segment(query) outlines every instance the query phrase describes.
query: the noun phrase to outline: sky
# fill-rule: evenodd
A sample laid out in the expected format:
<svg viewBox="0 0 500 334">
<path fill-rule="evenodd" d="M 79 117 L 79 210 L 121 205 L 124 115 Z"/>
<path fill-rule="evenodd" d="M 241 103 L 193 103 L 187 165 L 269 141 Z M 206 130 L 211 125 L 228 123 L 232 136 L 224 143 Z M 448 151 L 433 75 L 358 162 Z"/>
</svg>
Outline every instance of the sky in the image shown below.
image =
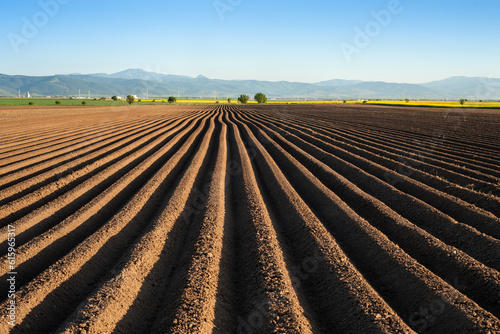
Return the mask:
<svg viewBox="0 0 500 334">
<path fill-rule="evenodd" d="M 161 73 L 224 79 L 250 79 L 276 81 L 316 82 L 334 79 L 421 83 L 457 76 L 478 76 L 500 79 L 500 0 L 455 0 L 451 1 L 403 0 L 340 1 L 336 0 L 203 0 L 163 1 L 31 0 L 3 0 L 0 15 L 0 73 L 12 75 L 45 75 L 79 73 L 113 73 L 132 68 Z"/>
</svg>

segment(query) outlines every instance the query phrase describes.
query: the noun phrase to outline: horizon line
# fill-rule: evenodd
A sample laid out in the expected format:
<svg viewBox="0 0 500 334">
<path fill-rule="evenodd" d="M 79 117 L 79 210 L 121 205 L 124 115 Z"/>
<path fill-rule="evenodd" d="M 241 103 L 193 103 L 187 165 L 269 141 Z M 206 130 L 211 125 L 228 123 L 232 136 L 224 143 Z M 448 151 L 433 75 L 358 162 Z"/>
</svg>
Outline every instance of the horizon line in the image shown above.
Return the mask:
<svg viewBox="0 0 500 334">
<path fill-rule="evenodd" d="M 14 74 L 0 73 L 0 75 L 12 76 L 35 77 L 67 76 L 88 76 L 107 75 L 111 75 L 133 70 L 141 71 L 145 73 L 181 77 L 186 77 L 192 79 L 196 79 L 200 77 L 210 80 L 233 81 L 248 81 L 271 82 L 276 83 L 283 82 L 292 83 L 309 84 L 313 85 L 334 80 L 351 81 L 356 81 L 365 83 L 369 82 L 374 83 L 407 84 L 416 85 L 424 84 L 456 78 L 481 79 L 500 80 L 500 78 L 487 77 L 481 76 L 475 76 L 455 75 L 436 80 L 431 80 L 431 81 L 415 83 L 405 82 L 384 81 L 379 79 L 375 80 L 350 79 L 340 78 L 333 78 L 331 79 L 313 82 L 312 82 L 281 80 L 272 80 L 248 79 L 229 79 L 211 78 L 201 74 L 196 76 L 192 76 L 180 74 L 173 74 L 147 71 L 139 68 L 129 68 L 121 71 L 110 73 L 101 72 L 89 73 L 61 73 L 42 75 Z M 134 80 L 153 81 L 155 80 L 121 78 L 127 80 Z"/>
</svg>

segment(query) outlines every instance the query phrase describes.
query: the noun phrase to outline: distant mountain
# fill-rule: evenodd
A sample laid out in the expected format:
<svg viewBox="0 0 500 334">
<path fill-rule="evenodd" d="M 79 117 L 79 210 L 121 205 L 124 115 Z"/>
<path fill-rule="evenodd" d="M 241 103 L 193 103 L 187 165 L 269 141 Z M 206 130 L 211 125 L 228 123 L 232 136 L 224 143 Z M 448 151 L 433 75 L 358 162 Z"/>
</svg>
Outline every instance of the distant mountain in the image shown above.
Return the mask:
<svg viewBox="0 0 500 334">
<path fill-rule="evenodd" d="M 142 80 L 134 80 L 109 78 L 86 75 L 60 75 L 41 77 L 13 76 L 0 75 L 0 90 L 8 92 L 7 96 L 17 96 L 20 90 L 24 96 L 28 91 L 33 96 L 86 96 L 90 93 L 91 97 L 96 97 L 129 94 L 135 94 L 135 92 L 142 92 L 143 87 L 149 87 L 159 95 L 169 88 L 168 86 L 153 82 L 149 83 Z"/>
<path fill-rule="evenodd" d="M 364 82 L 363 81 L 357 80 L 346 80 L 338 79 L 334 79 L 332 80 L 324 81 L 316 83 L 316 85 L 322 86 L 325 87 L 333 87 L 348 86 L 360 83 Z"/>
<path fill-rule="evenodd" d="M 216 98 L 236 97 L 243 93 L 251 96 L 259 92 L 265 93 L 270 99 L 277 98 L 340 99 L 454 99 L 466 98 L 471 99 L 500 99 L 500 79 L 455 77 L 423 84 L 413 84 L 378 82 L 367 82 L 356 80 L 345 80 L 337 79 L 315 83 L 306 83 L 282 81 L 277 82 L 250 80 L 230 80 L 210 79 L 202 75 L 194 77 L 147 72 L 139 69 L 131 69 L 112 74 L 99 73 L 87 75 L 77 74 L 36 77 L 0 74 L 0 96 L 17 96 L 20 90 L 24 96 L 28 91 L 33 96 L 88 96 L 95 97 L 132 94 L 144 97 L 148 94 L 151 98 L 171 96 Z"/>
<path fill-rule="evenodd" d="M 109 75 L 105 75 L 105 77 L 111 78 L 144 80 L 147 81 L 155 81 L 165 83 L 165 82 L 178 80 L 183 81 L 193 79 L 187 76 L 171 75 L 164 74 L 153 72 L 147 72 L 143 70 L 139 69 L 130 69 Z"/>
<path fill-rule="evenodd" d="M 421 85 L 439 92 L 441 95 L 453 97 L 462 96 L 462 98 L 477 99 L 498 99 L 500 96 L 500 79 L 480 77 L 462 77 L 453 77 L 438 81 L 428 83 Z"/>
<path fill-rule="evenodd" d="M 439 99 L 443 97 L 440 94 L 434 90 L 420 85 L 412 84 L 388 83 L 384 82 L 363 82 L 347 87 L 349 89 L 356 89 L 360 91 L 362 96 L 366 98 L 373 99 L 379 98 L 379 96 L 384 96 L 384 98 L 393 99 L 403 99 L 417 96 L 418 98 L 435 99 Z"/>
</svg>

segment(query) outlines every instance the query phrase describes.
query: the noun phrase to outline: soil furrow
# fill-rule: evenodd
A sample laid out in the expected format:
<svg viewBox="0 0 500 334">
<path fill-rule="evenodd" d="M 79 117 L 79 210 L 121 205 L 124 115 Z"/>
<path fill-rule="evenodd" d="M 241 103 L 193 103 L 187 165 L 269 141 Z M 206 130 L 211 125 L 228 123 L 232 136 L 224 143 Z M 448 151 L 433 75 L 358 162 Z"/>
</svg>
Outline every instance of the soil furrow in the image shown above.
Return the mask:
<svg viewBox="0 0 500 334">
<path fill-rule="evenodd" d="M 47 193 L 41 195 L 42 199 L 32 204 L 28 202 L 26 210 L 15 212 L 1 220 L 7 223 L 15 221 L 19 242 L 30 238 L 30 236 L 23 237 L 23 232 L 31 230 L 28 235 L 38 234 L 47 226 L 51 227 L 51 222 L 57 222 L 63 220 L 100 193 L 141 162 L 146 157 L 156 151 L 168 142 L 178 129 L 167 130 L 167 132 L 157 134 L 143 143 L 137 142 L 133 145 L 140 145 L 134 149 L 125 148 L 122 152 L 118 151 L 95 163 L 86 167 L 82 172 L 83 176 L 72 181 L 72 175 L 69 176 L 70 180 L 66 187 L 58 188 L 60 183 L 51 184 L 37 191 L 31 198 L 37 201 L 39 193 Z M 22 205 L 28 200 L 22 199 L 17 201 Z M 0 233 L 0 242 L 5 242 L 6 238 L 2 238 Z M 23 217 L 16 220 L 11 218 L 17 216 Z M 7 215 L 10 210 L 4 210 Z M 30 213 L 24 215 L 26 211 Z"/>
<path fill-rule="evenodd" d="M 500 333 L 500 134 L 500 114 L 495 110 L 447 109 L 347 104 L 217 104 L 207 106 L 166 104 L 101 107 L 66 107 L 0 108 L 0 262 L 6 264 L 0 275 L 0 291 L 16 293 L 0 298 L 0 333 L 405 333 Z"/>
<path fill-rule="evenodd" d="M 124 134 L 121 138 L 115 138 L 100 142 L 98 147 L 87 154 L 79 154 L 80 157 L 74 159 L 62 165 L 57 164 L 53 166 L 51 170 L 26 180 L 17 182 L 9 188 L 2 189 L 2 198 L 0 201 L 1 205 L 8 202 L 12 205 L 14 201 L 36 190 L 40 191 L 40 188 L 57 180 L 57 187 L 62 188 L 70 182 L 77 179 L 82 170 L 98 161 L 103 161 L 116 152 L 125 148 L 132 150 L 134 145 L 130 145 L 136 141 L 140 141 L 144 142 L 143 138 L 145 138 L 152 133 L 159 132 L 163 129 L 176 126 L 181 120 L 170 123 L 160 124 L 151 128 L 148 127 Z M 44 197 L 39 194 L 39 198 Z"/>
<path fill-rule="evenodd" d="M 500 217 L 500 197 L 496 197 L 490 194 L 486 194 L 462 187 L 433 175 L 426 173 L 418 169 L 417 165 L 412 167 L 408 166 L 403 167 L 401 166 L 395 166 L 396 171 L 401 171 L 413 179 L 429 186 L 437 190 L 441 191 L 478 207 L 479 208 L 492 213 L 497 217 Z M 268 125 L 275 128 L 277 132 L 283 132 L 283 130 L 270 122 Z M 254 119 L 262 121 L 259 117 Z M 250 116 L 252 120 L 254 116 Z"/>
<path fill-rule="evenodd" d="M 30 157 L 35 157 L 44 153 L 49 153 L 54 150 L 59 146 L 66 145 L 74 141 L 91 136 L 100 135 L 114 131 L 118 128 L 126 129 L 130 128 L 134 125 L 140 125 L 136 123 L 138 122 L 128 121 L 125 123 L 108 125 L 103 127 L 101 126 L 94 126 L 91 128 L 77 131 L 66 136 L 62 135 L 54 136 L 54 139 L 47 141 L 40 136 L 40 143 L 37 143 L 31 146 L 23 146 L 15 147 L 15 150 L 3 153 L 0 158 L 0 162 L 4 165 L 7 163 L 11 163 L 23 160 L 23 158 Z M 141 125 L 150 124 L 154 122 L 150 120 L 142 120 Z"/>
<path fill-rule="evenodd" d="M 111 138 L 117 139 L 121 135 L 128 132 L 130 128 L 140 128 L 141 125 L 132 124 L 130 127 L 123 129 L 113 127 L 109 132 L 100 135 L 89 137 L 85 140 L 79 140 L 77 143 L 70 145 L 42 154 L 26 158 L 24 160 L 10 164 L 6 167 L 0 168 L 3 173 L 9 175 L 33 166 L 38 166 L 45 162 L 49 162 L 53 163 L 54 159 L 60 158 L 72 154 L 76 151 L 81 150 L 90 149 L 93 145 Z"/>
<path fill-rule="evenodd" d="M 497 270 L 500 270 L 500 258 L 496 255 L 500 254 L 500 242 L 479 232 L 465 224 L 460 223 L 437 210 L 430 205 L 399 190 L 387 183 L 375 177 L 361 169 L 290 134 L 284 134 L 284 137 L 277 132 L 267 130 L 266 132 L 293 156 L 310 169 L 317 178 L 340 196 L 348 190 L 348 184 L 352 182 L 357 187 L 386 204 L 403 217 L 449 244 L 463 250 L 470 255 L 485 264 Z M 267 127 L 259 123 L 258 127 L 266 131 Z M 357 199 L 352 201 L 354 206 L 360 205 Z M 335 166 L 334 170 L 328 166 Z"/>
<path fill-rule="evenodd" d="M 161 302 L 161 298 L 157 298 L 158 288 L 161 284 L 167 278 L 182 250 L 184 243 L 192 221 L 182 219 L 188 204 L 189 198 L 203 165 L 207 163 L 209 150 L 215 125 L 212 116 L 208 129 L 202 133 L 203 139 L 193 159 L 188 166 L 160 213 L 153 219 L 150 226 L 119 262 L 114 268 L 114 274 L 107 278 L 103 285 L 91 294 L 87 299 L 84 306 L 76 311 L 61 328 L 60 333 L 77 333 L 83 329 L 90 333 L 100 333 L 104 330 L 111 331 L 120 329 L 116 327 L 123 316 L 127 315 L 127 322 L 119 324 L 128 331 L 136 333 L 145 331 L 144 324 L 147 317 L 152 317 L 150 311 Z M 109 314 L 113 314 L 112 321 Z"/>
<path fill-rule="evenodd" d="M 451 147 L 446 146 L 444 139 L 439 140 L 438 136 L 434 139 L 425 140 L 425 141 L 415 139 L 414 136 L 409 137 L 388 135 L 382 136 L 379 133 L 375 134 L 367 134 L 367 131 L 360 130 L 334 129 L 326 124 L 317 124 L 311 121 L 307 122 L 300 121 L 301 124 L 312 124 L 316 128 L 321 130 L 325 134 L 330 136 L 333 135 L 342 140 L 348 138 L 351 143 L 364 143 L 379 148 L 391 150 L 390 152 L 408 156 L 408 152 L 417 153 L 421 154 L 422 156 L 436 158 L 442 161 L 456 165 L 464 163 L 469 169 L 481 171 L 484 173 L 497 176 L 500 175 L 498 168 L 498 161 L 487 160 L 483 162 L 479 157 L 470 158 L 470 154 L 464 154 L 463 150 L 455 150 Z"/>
<path fill-rule="evenodd" d="M 394 171 L 376 163 L 379 157 L 365 150 L 365 154 L 373 158 L 371 161 L 365 157 L 358 155 L 357 149 L 353 148 L 349 151 L 325 142 L 301 130 L 296 130 L 285 125 L 280 125 L 281 131 L 293 135 L 286 139 L 296 142 L 295 136 L 306 141 L 364 170 L 378 178 L 387 182 L 398 189 L 408 194 L 420 199 L 446 214 L 449 215 L 458 221 L 471 226 L 500 240 L 500 219 L 495 216 L 459 199 L 446 194 L 419 182 L 414 180 L 405 173 L 405 170 Z"/>
<path fill-rule="evenodd" d="M 203 125 L 183 144 L 179 151 L 151 178 L 117 214 L 97 231 L 86 239 L 65 256 L 20 289 L 17 294 L 17 316 L 20 332 L 35 333 L 34 329 L 41 333 L 46 333 L 51 326 L 55 326 L 66 318 L 73 309 L 86 299 L 85 295 L 92 291 L 102 275 L 109 275 L 109 269 L 130 246 L 125 242 L 144 234 L 145 229 L 152 230 L 151 221 L 160 203 L 165 200 L 164 195 L 182 171 L 187 159 L 193 152 L 202 133 Z M 5 317 L 6 307 L 2 307 L 0 314 Z M 53 305 L 66 305 L 54 310 Z M 38 318 L 44 319 L 43 325 Z"/>
<path fill-rule="evenodd" d="M 281 226 L 296 247 L 301 246 L 294 255 L 302 254 L 299 262 L 291 265 L 300 266 L 294 270 L 299 274 L 300 270 L 304 265 L 311 266 L 310 271 L 295 278 L 298 285 L 306 287 L 309 296 L 314 299 L 309 301 L 315 308 L 315 313 L 320 314 L 326 328 L 332 328 L 336 332 L 407 331 L 411 331 L 395 313 L 377 294 L 366 282 L 318 219 L 309 208 L 296 193 L 263 148 L 251 134 L 245 124 L 239 124 L 248 137 L 250 143 L 254 150 L 264 183 L 269 192 L 271 197 L 276 197 L 274 205 L 283 219 Z"/>
<path fill-rule="evenodd" d="M 333 138 L 328 134 L 322 133 L 325 131 L 318 131 L 293 122 L 288 122 L 287 126 L 290 126 L 296 130 L 302 131 L 306 131 L 325 143 L 347 150 L 374 161 L 388 168 L 397 169 L 409 170 L 410 175 L 412 169 L 417 168 L 421 171 L 437 175 L 445 179 L 463 186 L 471 186 L 485 192 L 492 192 L 493 194 L 500 195 L 500 187 L 496 186 L 497 177 L 488 175 L 454 165 L 453 166 L 440 163 L 419 155 L 411 151 L 409 156 L 395 154 L 382 149 L 376 148 L 370 145 L 355 143 L 350 143 L 344 139 L 337 140 Z M 379 159 L 372 159 L 375 154 Z"/>
<path fill-rule="evenodd" d="M 23 273 L 17 280 L 20 285 L 32 278 L 70 250 L 75 245 L 97 230 L 103 223 L 112 218 L 122 204 L 127 202 L 138 189 L 174 154 L 184 140 L 190 136 L 197 122 L 193 122 L 190 126 L 179 133 L 166 145 L 150 156 L 120 179 L 75 213 L 59 223 L 50 230 L 36 237 L 18 248 L 20 254 L 16 261 L 19 271 Z"/>
<path fill-rule="evenodd" d="M 500 310 L 495 293 L 500 290 L 500 274 L 496 271 L 486 267 L 479 262 L 469 257 L 456 248 L 447 246 L 433 236 L 418 228 L 392 210 L 383 203 L 364 193 L 344 178 L 330 170 L 323 164 L 323 174 L 327 174 L 330 181 L 331 189 L 342 189 L 340 196 L 349 206 L 401 247 L 404 251 L 441 277 L 444 281 L 452 281 L 459 276 L 463 285 L 467 286 L 466 294 L 496 316 L 500 315 Z M 315 179 L 320 168 L 315 169 L 314 174 L 308 171 L 286 151 L 276 145 L 272 139 L 260 131 L 261 127 L 253 126 L 255 135 L 261 139 L 261 143 L 271 152 L 277 161 L 286 171 L 290 180 L 308 184 L 303 192 L 309 199 L 310 206 L 319 212 L 324 211 L 329 204 L 329 190 Z M 490 252 L 490 257 L 500 252 L 500 244 L 497 244 L 497 252 Z M 426 254 L 433 254 L 432 259 Z M 311 156 L 307 159 L 315 160 Z"/>
<path fill-rule="evenodd" d="M 418 305 L 428 303 L 434 300 L 444 300 L 443 318 L 434 330 L 477 330 L 485 321 L 492 322 L 500 330 L 500 321 L 449 285 L 424 268 L 420 264 L 403 252 L 383 234 L 357 215 L 334 194 L 330 192 L 329 201 L 318 204 L 323 212 L 322 216 L 326 225 L 340 243 L 356 266 L 370 282 L 375 287 L 385 286 L 390 282 L 395 285 L 394 291 L 386 292 L 378 291 L 391 305 L 403 319 L 409 319 L 413 311 L 418 310 Z M 268 155 L 268 165 L 262 164 L 267 170 L 262 174 L 269 175 L 272 170 L 268 166 L 273 162 Z M 274 182 L 276 187 L 288 184 L 283 175 L 281 180 Z M 339 211 L 331 213 L 334 205 L 339 207 Z M 304 189 L 309 186 L 300 182 L 300 189 Z M 263 155 L 263 159 L 267 155 L 263 148 L 259 150 Z M 252 140 L 256 147 L 262 146 L 254 139 Z M 331 223 L 333 217 L 337 223 Z M 372 260 L 376 253 L 376 261 Z M 246 123 L 241 126 L 247 128 Z M 411 297 L 412 301 L 407 300 Z M 362 243 L 363 247 L 359 247 Z"/>
<path fill-rule="evenodd" d="M 63 166 L 72 162 L 80 158 L 85 158 L 86 155 L 92 154 L 107 146 L 117 142 L 124 137 L 130 136 L 141 131 L 140 126 L 136 130 L 130 133 L 124 132 L 122 136 L 118 136 L 110 139 L 101 138 L 102 140 L 88 146 L 57 157 L 55 157 L 29 167 L 25 167 L 18 171 L 2 177 L 0 180 L 0 190 L 5 189 L 12 186 L 16 186 L 17 184 L 51 171 L 59 166 Z M 147 130 L 146 128 L 141 130 Z"/>
<path fill-rule="evenodd" d="M 179 295 L 174 307 L 168 305 L 174 304 L 169 296 L 165 296 L 166 305 L 162 309 L 168 312 L 165 317 L 157 317 L 154 327 L 160 332 L 165 332 L 168 327 L 168 332 L 191 333 L 206 333 L 213 332 L 215 328 L 215 306 L 219 285 L 225 288 L 224 284 L 219 284 L 219 277 L 221 273 L 221 263 L 224 233 L 228 219 L 226 203 L 227 172 L 227 127 L 222 121 L 222 111 L 217 117 L 216 127 L 221 129 L 213 136 L 219 135 L 217 151 L 213 150 L 215 154 L 207 170 L 204 185 L 201 189 L 195 188 L 194 197 L 190 206 L 182 215 L 187 224 L 189 220 L 200 220 L 200 222 L 192 225 L 199 226 L 191 241 L 192 251 L 185 251 L 186 265 L 187 269 L 179 282 L 180 288 L 172 284 L 170 290 L 174 290 L 173 294 Z M 126 328 L 126 321 L 122 320 L 116 328 Z M 180 271 L 179 266 L 176 271 Z"/>
</svg>

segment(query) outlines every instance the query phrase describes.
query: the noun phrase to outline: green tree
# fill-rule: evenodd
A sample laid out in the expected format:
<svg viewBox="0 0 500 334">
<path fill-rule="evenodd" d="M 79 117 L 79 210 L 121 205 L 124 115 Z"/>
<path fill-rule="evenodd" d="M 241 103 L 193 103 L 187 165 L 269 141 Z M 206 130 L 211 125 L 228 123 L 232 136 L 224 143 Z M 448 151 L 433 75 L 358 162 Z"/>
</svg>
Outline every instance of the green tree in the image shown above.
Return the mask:
<svg viewBox="0 0 500 334">
<path fill-rule="evenodd" d="M 61 101 L 57 100 L 55 102 L 56 105 L 61 105 Z"/>
<path fill-rule="evenodd" d="M 82 101 L 82 105 L 86 105 L 88 103 L 86 101 Z"/>
<path fill-rule="evenodd" d="M 409 103 L 410 100 L 407 98 L 405 100 L 406 103 Z"/>
<path fill-rule="evenodd" d="M 344 100 L 343 99 L 343 103 L 346 103 L 348 101 Z"/>
<path fill-rule="evenodd" d="M 30 101 L 29 104 L 29 105 L 33 105 L 34 103 Z"/>
<path fill-rule="evenodd" d="M 254 97 L 255 100 L 259 103 L 267 103 L 267 97 L 262 93 L 257 93 Z"/>
<path fill-rule="evenodd" d="M 244 94 L 241 94 L 239 98 L 238 96 L 238 101 L 241 103 L 247 103 L 249 100 L 249 96 Z"/>
<path fill-rule="evenodd" d="M 231 103 L 231 98 L 228 98 L 228 103 Z"/>
<path fill-rule="evenodd" d="M 464 105 L 467 100 L 465 99 L 460 99 L 459 102 L 461 105 Z"/>
<path fill-rule="evenodd" d="M 114 101 L 117 101 L 118 99 L 118 97 L 117 96 L 113 96 L 110 98 Z"/>
<path fill-rule="evenodd" d="M 168 103 L 176 103 L 177 101 L 176 97 L 172 96 L 171 95 L 168 99 Z"/>
<path fill-rule="evenodd" d="M 126 100 L 129 104 L 130 106 L 133 102 L 134 104 L 135 98 L 135 97 L 131 95 L 128 95 L 126 99 Z"/>
</svg>

